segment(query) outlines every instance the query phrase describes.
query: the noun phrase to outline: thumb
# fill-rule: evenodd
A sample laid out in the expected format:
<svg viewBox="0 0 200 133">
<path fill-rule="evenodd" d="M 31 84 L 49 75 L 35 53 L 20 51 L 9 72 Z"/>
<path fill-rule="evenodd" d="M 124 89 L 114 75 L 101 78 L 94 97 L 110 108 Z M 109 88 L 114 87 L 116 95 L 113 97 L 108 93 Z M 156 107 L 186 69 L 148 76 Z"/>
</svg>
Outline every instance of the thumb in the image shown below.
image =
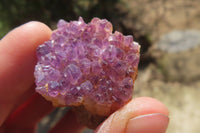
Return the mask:
<svg viewBox="0 0 200 133">
<path fill-rule="evenodd" d="M 140 98 L 136 98 L 131 101 L 126 105 L 119 110 L 114 113 L 98 127 L 95 131 L 95 133 L 165 133 L 166 130 L 168 125 L 169 120 L 168 115 L 169 114 L 167 109 L 162 103 L 155 99 L 146 97 L 142 97 Z"/>
</svg>

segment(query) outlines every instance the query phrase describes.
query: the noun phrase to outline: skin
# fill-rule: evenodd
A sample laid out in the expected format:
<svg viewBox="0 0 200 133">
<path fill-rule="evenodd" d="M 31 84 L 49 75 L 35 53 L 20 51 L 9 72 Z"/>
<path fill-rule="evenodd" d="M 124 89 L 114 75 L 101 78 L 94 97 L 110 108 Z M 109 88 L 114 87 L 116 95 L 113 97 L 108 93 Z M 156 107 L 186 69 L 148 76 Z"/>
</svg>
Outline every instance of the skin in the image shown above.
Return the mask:
<svg viewBox="0 0 200 133">
<path fill-rule="evenodd" d="M 39 22 L 30 22 L 14 29 L 7 34 L 4 38 L 0 40 L 0 133 L 34 133 L 36 130 L 36 125 L 40 120 L 54 109 L 50 102 L 47 101 L 34 91 L 35 86 L 34 83 L 34 78 L 33 74 L 35 65 L 37 60 L 35 53 L 37 46 L 41 44 L 50 38 L 52 30 L 44 24 Z M 141 97 L 132 100 L 126 105 L 109 116 L 94 132 L 99 133 L 164 133 L 167 128 L 169 120 L 168 116 L 169 114 L 168 110 L 162 103 L 155 99 L 146 97 Z M 85 127 L 79 124 L 76 120 L 76 115 L 70 110 L 57 124 L 56 126 L 52 128 L 49 132 L 52 133 L 64 133 L 62 132 L 78 133 L 82 131 Z"/>
</svg>

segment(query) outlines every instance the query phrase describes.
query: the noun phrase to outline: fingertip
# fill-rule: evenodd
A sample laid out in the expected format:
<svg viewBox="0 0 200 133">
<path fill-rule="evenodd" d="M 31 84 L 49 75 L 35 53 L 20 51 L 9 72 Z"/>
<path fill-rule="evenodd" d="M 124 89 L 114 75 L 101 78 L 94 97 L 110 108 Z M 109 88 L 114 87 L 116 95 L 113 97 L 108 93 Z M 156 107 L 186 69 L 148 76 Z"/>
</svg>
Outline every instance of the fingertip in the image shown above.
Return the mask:
<svg viewBox="0 0 200 133">
<path fill-rule="evenodd" d="M 24 36 L 29 36 L 32 32 L 33 34 L 31 35 L 38 35 L 38 32 L 40 35 L 40 33 L 44 35 L 40 36 L 41 37 L 45 36 L 50 37 L 50 36 L 52 32 L 50 28 L 48 26 L 41 22 L 37 21 L 30 21 L 17 27 L 12 30 L 5 35 L 1 40 L 1 41 L 6 40 L 8 40 L 15 36 L 18 36 L 20 34 L 24 34 Z M 19 34 L 16 34 L 17 33 Z"/>
<path fill-rule="evenodd" d="M 124 107 L 130 108 L 134 108 L 135 116 L 146 114 L 157 113 L 161 113 L 167 116 L 169 115 L 169 111 L 165 105 L 161 102 L 158 100 L 154 98 L 148 97 L 140 97 L 133 99 L 134 100 L 130 101 L 131 102 Z"/>
<path fill-rule="evenodd" d="M 43 41 L 42 42 L 46 40 L 47 39 L 49 39 L 51 35 L 52 31 L 47 25 L 41 22 L 37 21 L 31 21 L 27 23 L 26 23 L 19 27 L 17 28 L 20 29 L 21 27 L 21 31 L 23 27 L 24 34 L 25 33 L 30 34 L 27 36 L 30 36 L 31 35 L 34 40 L 34 36 L 35 37 L 38 37 L 35 39 L 36 41 L 39 37 L 39 40 Z M 40 39 L 43 38 L 44 40 Z"/>
<path fill-rule="evenodd" d="M 51 29 L 46 25 L 43 23 L 36 21 L 31 21 L 29 22 L 24 24 L 14 29 L 7 34 L 0 42 L 0 50 L 1 56 L 3 59 L 7 59 L 12 58 L 9 60 L 13 61 L 14 60 L 15 61 L 22 58 L 27 56 L 32 57 L 34 57 L 36 48 L 45 41 L 49 40 L 50 37 L 52 33 Z"/>
<path fill-rule="evenodd" d="M 143 115 L 133 118 L 129 120 L 126 128 L 125 133 L 165 133 L 166 130 L 169 122 L 169 120 L 168 116 L 167 116 L 163 114 L 157 113 L 153 113 L 155 114 L 151 114 Z"/>
<path fill-rule="evenodd" d="M 124 133 L 126 130 L 127 125 L 128 127 L 129 120 L 133 119 L 140 116 L 151 114 L 160 114 L 163 116 L 168 116 L 169 114 L 169 112 L 165 105 L 159 101 L 155 99 L 147 97 L 139 97 L 141 98 L 136 98 L 132 100 L 127 104 L 123 107 L 114 113 L 106 120 L 100 125 L 96 131 L 96 133 L 100 133 L 105 131 L 106 129 L 106 133 L 114 132 L 119 133 Z M 147 122 L 146 120 L 147 125 L 148 125 L 150 121 L 150 117 Z M 157 119 L 157 123 L 160 120 L 162 119 Z M 165 124 L 166 126 L 167 128 L 167 124 Z"/>
<path fill-rule="evenodd" d="M 48 26 L 41 22 L 37 21 L 30 21 L 18 27 L 17 27 L 11 31 L 1 40 L 1 44 L 4 45 L 8 46 L 9 45 L 8 42 L 16 40 L 22 44 L 34 44 L 36 45 L 32 45 L 36 47 L 38 45 L 49 39 L 52 32 L 50 28 Z"/>
</svg>

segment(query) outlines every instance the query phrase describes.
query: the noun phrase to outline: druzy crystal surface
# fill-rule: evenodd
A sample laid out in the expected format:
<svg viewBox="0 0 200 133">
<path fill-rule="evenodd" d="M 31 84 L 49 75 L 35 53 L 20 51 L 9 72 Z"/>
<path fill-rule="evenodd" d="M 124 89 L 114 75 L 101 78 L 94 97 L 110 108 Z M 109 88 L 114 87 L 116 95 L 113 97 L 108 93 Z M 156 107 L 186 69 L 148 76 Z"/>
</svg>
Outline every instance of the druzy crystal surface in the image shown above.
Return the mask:
<svg viewBox="0 0 200 133">
<path fill-rule="evenodd" d="M 73 21 L 67 22 L 61 19 L 58 23 L 57 28 L 52 34 L 50 40 L 41 45 L 37 49 L 37 57 L 38 61 L 34 73 L 36 81 L 36 91 L 42 95 L 47 99 L 52 101 L 54 105 L 67 106 L 77 106 L 82 105 L 89 111 L 95 114 L 106 115 L 118 108 L 127 102 L 132 98 L 133 84 L 136 77 L 139 60 L 139 52 L 140 46 L 134 41 L 132 36 L 124 36 L 119 32 L 112 33 L 112 24 L 105 19 L 93 18 L 90 23 L 86 24 L 80 16 L 79 21 Z"/>
</svg>

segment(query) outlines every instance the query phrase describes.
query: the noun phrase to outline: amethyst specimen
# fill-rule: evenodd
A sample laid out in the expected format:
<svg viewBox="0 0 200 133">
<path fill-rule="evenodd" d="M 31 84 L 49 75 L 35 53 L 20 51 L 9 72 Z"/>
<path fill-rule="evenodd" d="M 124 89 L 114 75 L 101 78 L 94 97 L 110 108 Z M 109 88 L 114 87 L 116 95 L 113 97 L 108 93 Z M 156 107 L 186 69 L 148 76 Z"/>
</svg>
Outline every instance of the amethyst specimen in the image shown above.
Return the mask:
<svg viewBox="0 0 200 133">
<path fill-rule="evenodd" d="M 58 29 L 53 32 L 50 40 L 41 45 L 37 49 L 37 55 L 38 61 L 34 73 L 36 80 L 36 91 L 42 95 L 47 99 L 53 102 L 54 105 L 61 106 L 81 106 L 91 113 L 102 116 L 106 116 L 125 104 L 132 98 L 133 84 L 137 74 L 137 69 L 139 61 L 139 52 L 140 46 L 135 42 L 133 42 L 133 36 L 124 36 L 119 32 L 112 33 L 112 24 L 104 19 L 101 20 L 97 18 L 92 19 L 90 23 L 86 24 L 80 16 L 79 21 L 73 21 L 67 22 L 63 20 L 60 20 L 57 25 Z"/>
</svg>

